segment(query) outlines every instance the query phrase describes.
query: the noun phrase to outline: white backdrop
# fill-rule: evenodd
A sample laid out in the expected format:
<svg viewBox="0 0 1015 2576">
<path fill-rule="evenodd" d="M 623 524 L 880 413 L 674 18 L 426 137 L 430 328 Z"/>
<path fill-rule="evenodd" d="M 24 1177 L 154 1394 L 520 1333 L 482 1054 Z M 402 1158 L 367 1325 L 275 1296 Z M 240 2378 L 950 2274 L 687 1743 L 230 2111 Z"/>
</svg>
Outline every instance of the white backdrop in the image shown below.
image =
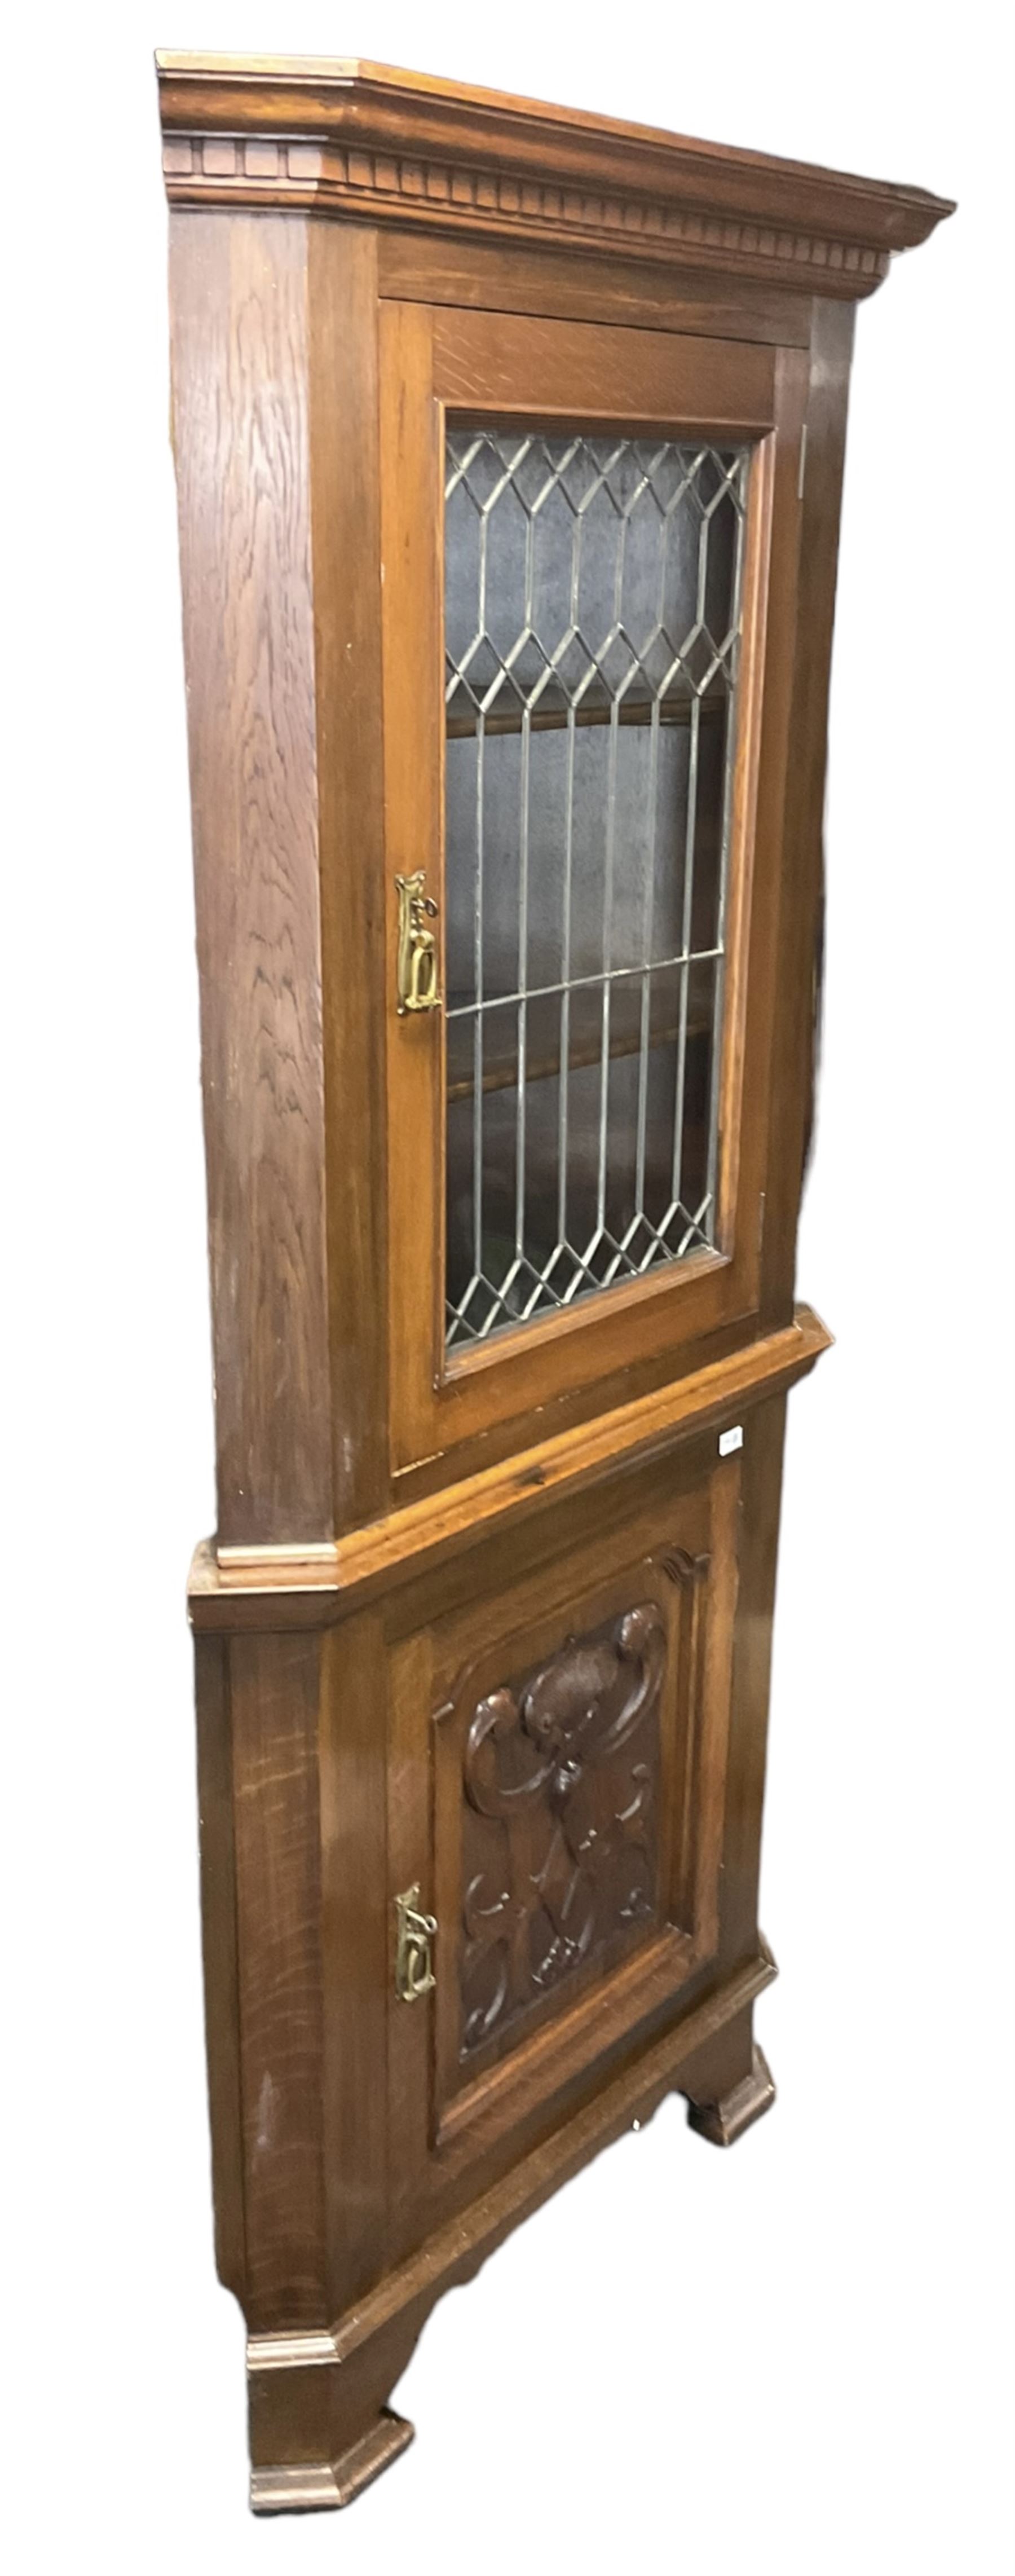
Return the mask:
<svg viewBox="0 0 1015 2576">
<path fill-rule="evenodd" d="M 24 2424 L 8 2431 L 4 2518 L 17 2570 L 346 2569 L 506 2576 L 520 2564 L 801 2576 L 1003 2568 L 1008 2312 L 1005 2179 L 1011 2142 L 1005 1936 L 1011 1805 L 1010 1603 L 1011 363 L 996 347 L 1010 87 L 1000 12 L 864 0 L 837 14 L 801 0 L 575 10 L 514 0 L 510 11 L 361 0 L 352 12 L 274 0 L 97 0 L 88 13 L 37 7 L 8 41 L 5 498 L 6 905 L 7 1445 L 6 1794 L 8 2252 L 4 2339 Z M 588 2171 L 433 2315 L 399 2397 L 420 2439 L 349 2516 L 256 2526 L 246 2516 L 242 2319 L 213 2276 L 200 1997 L 191 1677 L 183 1591 L 190 1544 L 213 1525 L 211 1402 L 180 619 L 168 419 L 165 223 L 151 49 L 157 43 L 241 51 L 352 52 L 939 189 L 961 212 L 859 312 L 831 717 L 827 1016 L 817 1159 L 806 1203 L 798 1276 L 839 1342 L 791 1404 L 762 1916 L 784 1973 L 758 2014 L 781 2094 L 776 2113 L 726 2158 L 690 2137 L 677 2102 Z"/>
</svg>

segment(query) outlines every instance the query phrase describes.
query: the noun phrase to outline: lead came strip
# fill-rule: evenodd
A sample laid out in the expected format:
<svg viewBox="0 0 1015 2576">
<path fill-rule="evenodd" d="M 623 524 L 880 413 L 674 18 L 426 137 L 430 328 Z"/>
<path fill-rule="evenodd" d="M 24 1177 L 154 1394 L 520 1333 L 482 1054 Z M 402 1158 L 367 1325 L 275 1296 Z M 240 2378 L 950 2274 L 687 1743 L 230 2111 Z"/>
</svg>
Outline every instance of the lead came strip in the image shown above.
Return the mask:
<svg viewBox="0 0 1015 2576">
<path fill-rule="evenodd" d="M 748 448 L 452 428 L 447 435 L 446 522 L 448 1049 L 447 1345 L 455 1351 L 715 1243 L 726 918 Z"/>
</svg>

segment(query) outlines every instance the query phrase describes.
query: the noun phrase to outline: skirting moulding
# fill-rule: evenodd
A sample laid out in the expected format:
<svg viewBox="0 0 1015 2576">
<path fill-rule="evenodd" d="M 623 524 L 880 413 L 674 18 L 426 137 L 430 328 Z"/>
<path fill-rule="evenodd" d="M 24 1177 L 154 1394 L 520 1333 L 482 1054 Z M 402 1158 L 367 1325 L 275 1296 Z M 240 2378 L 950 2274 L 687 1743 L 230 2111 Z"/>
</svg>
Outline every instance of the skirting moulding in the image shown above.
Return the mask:
<svg viewBox="0 0 1015 2576">
<path fill-rule="evenodd" d="M 215 1375 L 218 1532 L 195 1553 L 189 1595 L 196 1654 L 206 2015 L 218 2271 L 247 2317 L 252 2504 L 262 2512 L 346 2504 L 412 2437 L 389 2401 L 434 2302 L 591 2157 L 677 2089 L 700 2136 L 729 2146 L 775 2099 L 753 2012 L 775 1969 L 756 1914 L 785 1399 L 830 1341 L 794 1288 L 797 1220 L 811 1121 L 821 933 L 824 742 L 854 307 L 952 208 L 932 196 L 368 65 L 162 56 L 157 60 L 170 228 L 172 375 L 190 748 Z"/>
</svg>

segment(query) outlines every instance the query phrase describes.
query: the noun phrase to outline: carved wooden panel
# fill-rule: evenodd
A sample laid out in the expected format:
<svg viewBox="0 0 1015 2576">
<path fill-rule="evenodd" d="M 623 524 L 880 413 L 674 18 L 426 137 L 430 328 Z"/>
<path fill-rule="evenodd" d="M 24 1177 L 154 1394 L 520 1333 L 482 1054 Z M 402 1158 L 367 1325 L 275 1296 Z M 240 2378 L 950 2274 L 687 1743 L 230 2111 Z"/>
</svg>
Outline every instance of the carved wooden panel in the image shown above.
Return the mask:
<svg viewBox="0 0 1015 2576">
<path fill-rule="evenodd" d="M 625 256 L 670 263 L 691 255 L 697 267 L 719 266 L 759 276 L 773 269 L 796 284 L 801 268 L 820 272 L 823 291 L 859 297 L 871 293 L 887 274 L 891 254 L 870 244 L 843 242 L 824 233 L 745 220 L 717 220 L 695 209 L 592 189 L 566 191 L 510 171 L 501 175 L 451 160 L 403 159 L 330 141 L 237 140 L 229 134 L 175 135 L 163 145 L 163 169 L 167 193 L 173 205 L 326 208 L 369 222 L 421 224 L 431 231 L 481 230 L 495 239 L 565 241 L 576 249 L 621 248 Z"/>
<path fill-rule="evenodd" d="M 468 1724 L 463 1766 L 461 2057 L 506 2028 L 619 1934 L 654 1920 L 657 1912 L 660 1691 L 666 1659 L 666 1628 L 658 1606 L 645 1601 L 580 1637 L 571 1636 L 549 1660 L 481 1697 Z"/>
<path fill-rule="evenodd" d="M 717 1461 L 712 1446 L 648 1470 L 606 1513 L 548 1514 L 541 1547 L 477 1549 L 469 1599 L 437 1606 L 433 1625 L 396 1645 L 391 1666 L 392 1737 L 388 1817 L 390 1899 L 416 1879 L 436 1924 L 433 1995 L 418 2012 L 393 2004 L 389 2017 L 390 2092 L 401 2132 L 413 2131 L 416 2199 L 398 2210 L 400 2250 L 453 2213 L 468 2175 L 489 2177 L 507 2135 L 524 2136 L 638 2028 L 673 2010 L 686 1984 L 714 1954 L 728 1704 L 733 1532 L 740 1457 Z"/>
</svg>

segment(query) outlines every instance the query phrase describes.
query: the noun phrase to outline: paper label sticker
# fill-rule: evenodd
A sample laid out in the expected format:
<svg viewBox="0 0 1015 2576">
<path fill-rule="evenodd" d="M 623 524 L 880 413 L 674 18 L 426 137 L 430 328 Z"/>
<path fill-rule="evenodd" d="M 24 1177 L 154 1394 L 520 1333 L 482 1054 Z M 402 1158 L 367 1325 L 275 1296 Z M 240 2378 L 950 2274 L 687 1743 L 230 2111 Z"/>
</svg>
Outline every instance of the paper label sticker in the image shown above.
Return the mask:
<svg viewBox="0 0 1015 2576">
<path fill-rule="evenodd" d="M 721 1433 L 718 1440 L 718 1450 L 720 1457 L 725 1457 L 741 1449 L 743 1445 L 743 1429 L 741 1425 L 737 1425 Z"/>
</svg>

